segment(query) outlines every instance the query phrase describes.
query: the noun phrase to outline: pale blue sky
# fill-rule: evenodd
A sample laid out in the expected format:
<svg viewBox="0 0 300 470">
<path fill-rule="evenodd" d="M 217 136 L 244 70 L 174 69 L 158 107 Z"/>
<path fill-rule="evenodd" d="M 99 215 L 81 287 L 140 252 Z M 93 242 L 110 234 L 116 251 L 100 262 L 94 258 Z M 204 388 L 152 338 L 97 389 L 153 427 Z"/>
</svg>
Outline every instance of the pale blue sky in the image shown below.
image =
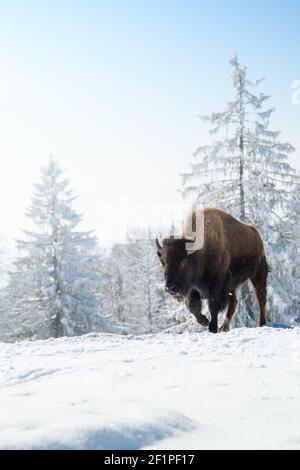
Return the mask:
<svg viewBox="0 0 300 470">
<path fill-rule="evenodd" d="M 102 203 L 117 203 L 123 196 L 134 202 L 146 203 L 178 200 L 179 172 L 185 168 L 194 149 L 208 139 L 206 126 L 198 119 L 198 115 L 221 109 L 231 94 L 228 58 L 234 51 L 239 54 L 241 62 L 248 64 L 250 78 L 267 77 L 262 89 L 272 95 L 270 105 L 278 108 L 273 120 L 273 128 L 283 130 L 282 138 L 291 142 L 298 150 L 291 162 L 299 168 L 300 140 L 300 105 L 292 104 L 292 82 L 300 79 L 299 44 L 300 3 L 295 0 L 254 0 L 250 2 L 240 0 L 180 1 L 169 0 L 75 1 L 39 0 L 0 1 L 0 153 L 2 161 L 2 182 L 0 186 L 0 229 L 8 238 L 19 236 L 18 228 L 24 226 L 24 207 L 28 204 L 33 182 L 38 179 L 40 166 L 46 162 L 49 154 L 54 154 L 66 169 L 79 196 L 78 207 L 84 213 L 87 226 L 96 228 L 100 237 L 103 230 L 99 208 Z"/>
</svg>

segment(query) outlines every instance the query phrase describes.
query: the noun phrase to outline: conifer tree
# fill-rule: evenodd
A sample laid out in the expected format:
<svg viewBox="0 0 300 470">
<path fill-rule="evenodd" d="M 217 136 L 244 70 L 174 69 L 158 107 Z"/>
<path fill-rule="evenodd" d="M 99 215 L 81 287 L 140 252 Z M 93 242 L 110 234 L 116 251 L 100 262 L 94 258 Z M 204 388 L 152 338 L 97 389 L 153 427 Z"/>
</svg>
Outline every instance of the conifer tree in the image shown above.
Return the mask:
<svg viewBox="0 0 300 470">
<path fill-rule="evenodd" d="M 97 291 L 100 280 L 96 267 L 99 261 L 96 238 L 91 232 L 78 231 L 77 227 L 83 218 L 73 208 L 74 197 L 73 192 L 69 188 L 69 181 L 63 177 L 63 173 L 57 161 L 51 158 L 47 166 L 43 168 L 41 182 L 35 185 L 30 207 L 26 210 L 26 215 L 31 219 L 35 227 L 32 231 L 24 231 L 25 239 L 17 241 L 17 246 L 22 254 L 15 262 L 15 268 L 10 277 L 7 293 L 11 303 L 10 310 L 11 321 L 15 324 L 16 335 L 20 337 L 34 336 L 41 337 L 57 337 L 67 335 L 78 335 L 105 328 L 105 321 L 100 316 L 100 306 Z"/>
<path fill-rule="evenodd" d="M 233 97 L 222 111 L 202 118 L 213 126 L 210 132 L 212 144 L 199 147 L 194 154 L 194 160 L 189 171 L 182 175 L 183 187 L 183 196 L 193 203 L 224 208 L 242 221 L 252 223 L 260 230 L 266 246 L 267 257 L 273 269 L 273 273 L 270 277 L 269 304 L 270 319 L 286 320 L 294 310 L 299 284 L 297 269 L 299 265 L 299 219 L 299 174 L 289 165 L 288 156 L 294 149 L 291 144 L 280 141 L 280 132 L 270 130 L 270 120 L 275 108 L 264 108 L 270 96 L 254 90 L 261 85 L 263 79 L 250 81 L 247 76 L 247 68 L 240 65 L 238 58 L 234 56 L 230 61 L 232 72 Z M 239 313 L 235 320 L 240 324 L 252 325 L 256 324 L 257 309 L 250 296 L 248 288 L 244 286 L 242 290 L 242 300 Z"/>
</svg>

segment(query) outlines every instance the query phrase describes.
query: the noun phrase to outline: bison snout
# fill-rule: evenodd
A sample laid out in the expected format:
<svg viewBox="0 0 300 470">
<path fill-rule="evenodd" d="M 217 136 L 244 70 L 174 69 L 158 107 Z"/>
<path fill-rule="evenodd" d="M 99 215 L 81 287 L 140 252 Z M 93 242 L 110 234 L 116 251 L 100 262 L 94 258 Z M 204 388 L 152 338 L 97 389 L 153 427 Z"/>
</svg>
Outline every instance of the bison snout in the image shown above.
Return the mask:
<svg viewBox="0 0 300 470">
<path fill-rule="evenodd" d="M 165 288 L 165 290 L 167 293 L 174 294 L 178 292 L 178 287 L 175 285 L 167 285 Z"/>
</svg>

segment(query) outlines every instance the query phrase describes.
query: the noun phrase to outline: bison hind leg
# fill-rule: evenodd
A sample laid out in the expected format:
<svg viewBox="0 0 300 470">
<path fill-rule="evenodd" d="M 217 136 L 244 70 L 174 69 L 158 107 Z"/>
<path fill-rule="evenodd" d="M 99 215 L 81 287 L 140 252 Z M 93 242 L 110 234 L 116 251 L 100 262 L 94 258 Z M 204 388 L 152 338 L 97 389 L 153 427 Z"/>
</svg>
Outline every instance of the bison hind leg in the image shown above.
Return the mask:
<svg viewBox="0 0 300 470">
<path fill-rule="evenodd" d="M 266 311 L 267 291 L 267 278 L 270 271 L 270 267 L 268 265 L 265 257 L 264 256 L 255 275 L 251 280 L 254 287 L 257 299 L 259 305 L 260 315 L 260 326 L 264 326 L 266 323 L 266 314 L 265 309 Z"/>
</svg>

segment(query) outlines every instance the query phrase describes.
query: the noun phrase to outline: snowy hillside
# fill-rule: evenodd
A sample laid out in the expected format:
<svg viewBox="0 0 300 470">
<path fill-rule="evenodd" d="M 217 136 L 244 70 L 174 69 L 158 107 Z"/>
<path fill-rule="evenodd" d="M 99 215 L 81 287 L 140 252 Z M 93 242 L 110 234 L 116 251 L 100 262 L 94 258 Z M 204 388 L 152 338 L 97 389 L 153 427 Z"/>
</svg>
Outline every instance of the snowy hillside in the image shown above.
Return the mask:
<svg viewBox="0 0 300 470">
<path fill-rule="evenodd" d="M 207 333 L 175 335 L 163 334 L 139 337 L 125 337 L 102 334 L 91 334 L 81 337 L 12 344 L 0 344 L 1 409 L 0 448 L 72 448 L 76 449 L 203 448 L 300 448 L 299 420 L 300 398 L 300 329 L 264 329 L 236 329 L 227 334 L 212 335 Z"/>
</svg>

